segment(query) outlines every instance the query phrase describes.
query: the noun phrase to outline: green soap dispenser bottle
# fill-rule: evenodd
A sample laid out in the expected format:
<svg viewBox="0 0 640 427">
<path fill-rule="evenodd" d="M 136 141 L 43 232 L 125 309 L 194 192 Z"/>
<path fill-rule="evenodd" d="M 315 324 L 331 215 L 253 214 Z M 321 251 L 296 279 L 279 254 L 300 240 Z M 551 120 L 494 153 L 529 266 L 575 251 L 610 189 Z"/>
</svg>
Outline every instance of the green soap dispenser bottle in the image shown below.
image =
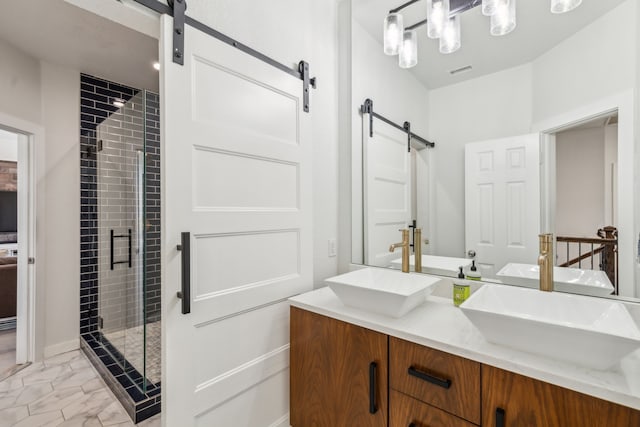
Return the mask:
<svg viewBox="0 0 640 427">
<path fill-rule="evenodd" d="M 460 306 L 470 295 L 470 285 L 462 281 L 454 281 L 453 286 L 453 302 L 456 307 Z M 463 266 L 459 267 L 458 279 L 465 279 L 465 276 L 463 272 Z"/>
<path fill-rule="evenodd" d="M 466 279 L 471 280 L 477 280 L 477 281 L 481 280 L 481 276 L 479 272 L 478 273 L 477 268 L 475 264 L 475 260 L 473 260 L 469 271 L 467 272 Z"/>
</svg>

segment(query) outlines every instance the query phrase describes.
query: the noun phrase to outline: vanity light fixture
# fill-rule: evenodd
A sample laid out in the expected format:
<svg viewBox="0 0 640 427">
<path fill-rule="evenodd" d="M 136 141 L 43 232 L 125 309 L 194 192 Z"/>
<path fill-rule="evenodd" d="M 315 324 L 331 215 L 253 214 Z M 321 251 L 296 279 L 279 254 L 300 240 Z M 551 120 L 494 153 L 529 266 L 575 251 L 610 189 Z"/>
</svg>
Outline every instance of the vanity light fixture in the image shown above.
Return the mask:
<svg viewBox="0 0 640 427">
<path fill-rule="evenodd" d="M 403 16 L 398 13 L 389 13 L 384 20 L 384 53 L 388 55 L 394 55 L 399 54 L 401 45 L 403 41 L 403 35 L 404 31 L 403 22 Z"/>
<path fill-rule="evenodd" d="M 439 49 L 440 53 L 447 54 L 457 51 L 461 46 L 460 15 L 455 15 L 447 20 L 444 25 L 443 28 L 439 43 Z"/>
<path fill-rule="evenodd" d="M 160 63 L 156 61 L 153 64 L 153 68 L 157 71 L 161 70 L 160 69 Z"/>
<path fill-rule="evenodd" d="M 422 0 L 410 0 L 390 11 L 384 20 L 384 53 L 388 55 L 399 55 L 398 63 L 401 68 L 410 68 L 417 65 L 417 36 L 415 30 L 423 25 L 427 25 L 427 37 L 434 39 L 439 39 L 439 51 L 444 54 L 449 54 L 459 50 L 461 46 L 460 30 L 460 14 L 481 5 L 482 14 L 490 17 L 490 33 L 495 36 L 500 36 L 508 34 L 516 28 L 516 0 L 427 0 L 426 19 L 409 26 L 404 26 L 403 17 L 399 12 L 405 8 Z M 551 0 L 551 12 L 555 14 L 571 11 L 581 4 L 583 0 Z"/>
<path fill-rule="evenodd" d="M 125 101 L 124 100 L 119 98 L 115 98 L 113 101 L 113 105 L 118 108 L 120 108 L 124 106 L 125 105 Z"/>
<path fill-rule="evenodd" d="M 486 16 L 492 16 L 495 12 L 497 8 L 498 4 L 500 0 L 482 0 L 482 14 Z"/>
<path fill-rule="evenodd" d="M 403 34 L 403 38 L 399 54 L 399 64 L 400 68 L 410 68 L 417 65 L 418 55 L 417 34 L 417 30 L 406 30 Z"/>
<path fill-rule="evenodd" d="M 551 0 L 551 13 L 558 14 L 568 12 L 578 7 L 582 2 L 582 0 Z"/>
<path fill-rule="evenodd" d="M 515 29 L 516 25 L 516 0 L 499 0 L 499 2 L 494 13 L 490 18 L 490 31 L 491 35 L 498 36 L 506 35 Z"/>
<path fill-rule="evenodd" d="M 429 38 L 436 39 L 440 38 L 444 27 L 450 12 L 450 0 L 427 0 L 427 33 Z"/>
</svg>

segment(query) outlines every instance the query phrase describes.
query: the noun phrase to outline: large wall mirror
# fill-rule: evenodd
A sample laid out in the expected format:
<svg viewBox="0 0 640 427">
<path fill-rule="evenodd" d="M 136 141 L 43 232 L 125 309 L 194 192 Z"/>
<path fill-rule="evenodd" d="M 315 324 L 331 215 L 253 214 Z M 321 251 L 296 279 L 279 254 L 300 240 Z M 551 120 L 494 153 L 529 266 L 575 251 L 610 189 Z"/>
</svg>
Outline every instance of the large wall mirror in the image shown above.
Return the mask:
<svg viewBox="0 0 640 427">
<path fill-rule="evenodd" d="M 452 54 L 440 54 L 439 41 L 428 37 L 426 25 L 416 27 L 417 65 L 406 69 L 397 56 L 384 53 L 383 21 L 390 11 L 404 4 L 403 0 L 349 0 L 341 21 L 343 40 L 350 40 L 349 62 L 352 208 L 351 263 L 400 269 L 400 251 L 390 252 L 388 247 L 402 238 L 399 229 L 421 228 L 422 239 L 411 239 L 413 272 L 415 247 L 420 245 L 423 273 L 457 277 L 460 266 L 467 275 L 473 262 L 482 280 L 537 287 L 538 234 L 554 233 L 556 290 L 606 297 L 640 298 L 638 249 L 639 243 L 638 151 L 636 146 L 638 70 L 640 5 L 634 0 L 588 1 L 569 13 L 551 14 L 548 1 L 517 1 L 517 26 L 510 34 L 499 37 L 489 34 L 490 21 L 477 6 L 460 14 L 461 47 Z M 426 0 L 419 0 L 401 10 L 405 28 L 426 19 Z M 452 6 L 463 0 L 451 0 Z"/>
</svg>

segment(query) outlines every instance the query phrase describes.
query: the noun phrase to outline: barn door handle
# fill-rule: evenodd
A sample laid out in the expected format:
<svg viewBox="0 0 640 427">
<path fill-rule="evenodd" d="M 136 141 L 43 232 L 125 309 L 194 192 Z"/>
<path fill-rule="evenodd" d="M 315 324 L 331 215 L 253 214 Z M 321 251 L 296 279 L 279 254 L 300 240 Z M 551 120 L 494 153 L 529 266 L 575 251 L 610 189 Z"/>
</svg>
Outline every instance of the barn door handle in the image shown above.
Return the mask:
<svg viewBox="0 0 640 427">
<path fill-rule="evenodd" d="M 369 410 L 370 414 L 374 414 L 377 412 L 376 397 L 376 388 L 377 366 L 377 362 L 371 362 L 369 366 Z"/>
<path fill-rule="evenodd" d="M 408 374 L 422 380 L 441 387 L 447 389 L 449 389 L 452 383 L 451 379 L 443 379 L 429 374 L 418 370 L 411 366 L 408 370 Z"/>
<path fill-rule="evenodd" d="M 505 410 L 501 408 L 496 408 L 496 419 L 495 426 L 498 427 L 504 427 L 506 426 L 505 421 Z"/>
<path fill-rule="evenodd" d="M 181 291 L 177 292 L 177 297 L 182 301 L 182 314 L 186 314 L 190 313 L 190 265 L 191 267 L 190 258 L 190 232 L 181 232 L 181 244 L 177 246 L 177 250 L 181 252 L 181 262 L 182 266 L 181 281 Z"/>
</svg>

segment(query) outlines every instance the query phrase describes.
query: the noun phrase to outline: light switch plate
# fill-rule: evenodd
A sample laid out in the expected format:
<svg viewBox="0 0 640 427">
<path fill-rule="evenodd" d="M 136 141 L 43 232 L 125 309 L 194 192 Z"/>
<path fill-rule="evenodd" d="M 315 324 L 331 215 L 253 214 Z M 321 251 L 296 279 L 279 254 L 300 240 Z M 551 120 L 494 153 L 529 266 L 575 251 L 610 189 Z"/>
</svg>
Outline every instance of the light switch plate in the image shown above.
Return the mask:
<svg viewBox="0 0 640 427">
<path fill-rule="evenodd" d="M 328 256 L 331 257 L 336 257 L 337 255 L 337 248 L 336 239 L 334 238 L 328 240 Z"/>
</svg>

